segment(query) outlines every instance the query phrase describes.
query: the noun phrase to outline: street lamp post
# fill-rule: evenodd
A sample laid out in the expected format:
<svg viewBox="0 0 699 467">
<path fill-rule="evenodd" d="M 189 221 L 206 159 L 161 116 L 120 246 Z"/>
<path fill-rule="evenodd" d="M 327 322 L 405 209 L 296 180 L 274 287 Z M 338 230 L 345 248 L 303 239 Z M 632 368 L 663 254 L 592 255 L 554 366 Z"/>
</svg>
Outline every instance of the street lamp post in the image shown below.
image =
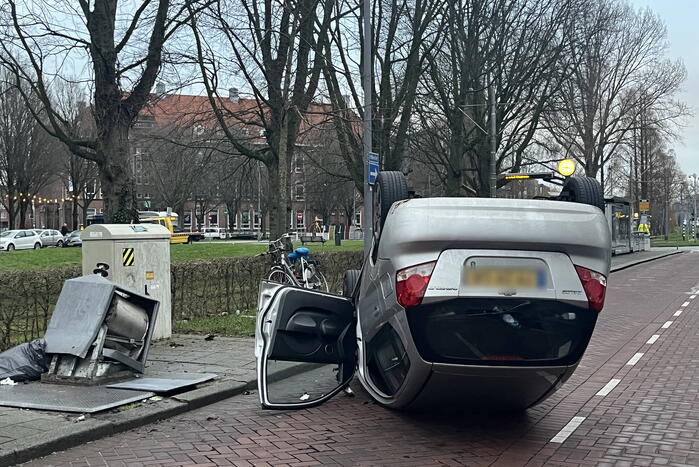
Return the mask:
<svg viewBox="0 0 699 467">
<path fill-rule="evenodd" d="M 373 205 L 373 199 L 371 187 L 369 184 L 367 167 L 369 154 L 372 150 L 372 59 L 371 0 L 363 0 L 363 40 L 364 44 L 363 57 L 362 81 L 364 98 L 363 129 L 363 149 L 364 193 L 364 216 L 363 220 L 364 228 L 364 257 L 366 258 L 370 251 L 373 234 L 373 215 L 372 211 Z"/>
</svg>

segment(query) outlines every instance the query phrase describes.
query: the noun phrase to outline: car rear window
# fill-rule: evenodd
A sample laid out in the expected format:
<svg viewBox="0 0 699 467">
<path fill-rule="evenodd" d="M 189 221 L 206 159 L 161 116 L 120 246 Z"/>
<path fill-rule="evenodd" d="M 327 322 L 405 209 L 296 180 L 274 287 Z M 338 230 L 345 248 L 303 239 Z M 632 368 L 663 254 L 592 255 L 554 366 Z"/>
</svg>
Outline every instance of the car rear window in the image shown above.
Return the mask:
<svg viewBox="0 0 699 467">
<path fill-rule="evenodd" d="M 587 309 L 551 300 L 500 299 L 479 299 L 461 298 L 407 309 L 407 314 L 412 334 L 419 352 L 425 360 L 438 363 L 494 365 L 564 365 L 573 364 L 581 358 L 593 330 L 597 314 Z"/>
</svg>

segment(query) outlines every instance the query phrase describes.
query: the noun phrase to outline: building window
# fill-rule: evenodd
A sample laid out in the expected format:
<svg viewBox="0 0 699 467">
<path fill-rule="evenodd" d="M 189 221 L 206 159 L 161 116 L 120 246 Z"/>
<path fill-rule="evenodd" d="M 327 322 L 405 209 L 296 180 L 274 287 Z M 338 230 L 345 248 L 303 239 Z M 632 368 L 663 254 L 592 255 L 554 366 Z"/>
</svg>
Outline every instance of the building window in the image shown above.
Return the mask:
<svg viewBox="0 0 699 467">
<path fill-rule="evenodd" d="M 305 216 L 303 211 L 297 211 L 296 214 L 296 229 L 299 230 L 305 230 Z"/>
<path fill-rule="evenodd" d="M 294 171 L 297 173 L 301 173 L 303 170 L 304 159 L 302 155 L 295 155 L 294 158 Z"/>
<path fill-rule="evenodd" d="M 298 182 L 295 186 L 295 197 L 296 201 L 304 201 L 304 185 Z"/>
<path fill-rule="evenodd" d="M 246 230 L 250 229 L 250 212 L 248 211 L 243 211 L 241 214 L 241 230 Z"/>
<path fill-rule="evenodd" d="M 254 211 L 253 224 L 253 228 L 256 229 L 260 229 L 260 221 L 261 219 L 260 212 L 256 210 Z"/>
<path fill-rule="evenodd" d="M 361 226 L 361 212 L 359 211 L 358 210 L 355 214 L 355 225 L 357 226 Z"/>
<path fill-rule="evenodd" d="M 141 193 L 137 193 L 137 199 L 141 199 L 143 198 L 143 194 Z"/>
<path fill-rule="evenodd" d="M 146 151 L 142 148 L 136 148 L 136 152 L 134 156 L 133 163 L 133 170 L 135 181 L 137 185 L 149 185 L 149 178 L 146 173 L 144 162 L 146 161 L 147 155 Z"/>
<path fill-rule="evenodd" d="M 208 215 L 209 225 L 212 225 L 217 226 L 218 224 L 218 211 L 210 211 Z"/>
</svg>

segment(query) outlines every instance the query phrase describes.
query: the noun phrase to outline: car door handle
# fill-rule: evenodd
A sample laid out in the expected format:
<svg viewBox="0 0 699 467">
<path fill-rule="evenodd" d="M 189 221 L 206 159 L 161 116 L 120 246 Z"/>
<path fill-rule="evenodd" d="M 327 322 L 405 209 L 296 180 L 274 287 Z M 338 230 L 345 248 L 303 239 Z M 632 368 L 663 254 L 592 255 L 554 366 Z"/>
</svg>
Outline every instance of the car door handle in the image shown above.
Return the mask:
<svg viewBox="0 0 699 467">
<path fill-rule="evenodd" d="M 326 315 L 321 313 L 310 311 L 302 311 L 294 314 L 287 323 L 286 327 L 286 331 L 309 334 L 319 335 L 328 338 L 336 338 L 341 334 L 342 328 L 335 320 L 331 319 Z"/>
</svg>

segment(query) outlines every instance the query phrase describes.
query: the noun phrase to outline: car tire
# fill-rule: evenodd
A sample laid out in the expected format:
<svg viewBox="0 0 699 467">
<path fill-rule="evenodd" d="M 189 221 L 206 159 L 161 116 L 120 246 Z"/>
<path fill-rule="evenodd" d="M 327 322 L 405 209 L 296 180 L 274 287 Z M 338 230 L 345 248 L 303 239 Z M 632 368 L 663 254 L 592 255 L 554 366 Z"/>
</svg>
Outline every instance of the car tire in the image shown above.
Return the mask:
<svg viewBox="0 0 699 467">
<path fill-rule="evenodd" d="M 565 200 L 573 202 L 585 204 L 597 207 L 604 212 L 605 206 L 603 191 L 601 185 L 595 178 L 589 177 L 569 177 L 564 184 L 562 192 L 565 193 Z"/>
<path fill-rule="evenodd" d="M 39 250 L 43 247 L 42 246 L 39 242 L 35 243 L 33 249 L 35 250 Z"/>
<path fill-rule="evenodd" d="M 61 241 L 59 240 L 56 245 L 57 248 L 63 248 L 64 244 L 63 241 Z"/>
<path fill-rule="evenodd" d="M 346 297 L 351 298 L 354 290 L 359 280 L 360 276 L 360 270 L 352 269 L 346 271 L 344 275 L 342 292 L 342 296 Z"/>
<path fill-rule="evenodd" d="M 409 195 L 407 181 L 404 174 L 399 171 L 385 171 L 379 173 L 375 187 L 374 200 L 373 206 L 374 210 L 373 214 L 374 220 L 374 238 L 379 239 L 389 211 L 392 205 L 396 202 L 408 199 Z"/>
<path fill-rule="evenodd" d="M 7 247 L 7 251 L 14 251 L 15 249 L 15 248 L 14 244 L 9 244 Z"/>
</svg>

